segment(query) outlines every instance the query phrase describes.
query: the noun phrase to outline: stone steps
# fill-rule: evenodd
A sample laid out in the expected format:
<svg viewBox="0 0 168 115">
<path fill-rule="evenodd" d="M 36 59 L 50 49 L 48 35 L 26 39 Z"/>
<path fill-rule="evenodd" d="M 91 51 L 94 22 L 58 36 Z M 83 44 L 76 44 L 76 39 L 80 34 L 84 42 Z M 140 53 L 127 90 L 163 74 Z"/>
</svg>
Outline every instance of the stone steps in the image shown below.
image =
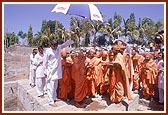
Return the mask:
<svg viewBox="0 0 168 115">
<path fill-rule="evenodd" d="M 116 104 L 112 104 L 109 102 L 109 98 L 105 95 L 106 96 L 100 96 L 96 98 L 89 98 L 85 99 L 86 104 L 82 104 L 82 108 L 76 108 L 74 105 L 74 100 L 69 101 L 69 102 L 61 100 L 57 102 L 58 107 L 52 107 L 48 104 L 47 99 L 47 93 L 44 98 L 37 97 L 36 87 L 32 88 L 31 88 L 29 84 L 28 79 L 21 79 L 23 80 L 19 80 L 11 84 L 9 82 L 6 86 L 6 91 L 8 91 L 8 93 L 5 93 L 5 97 L 13 92 L 17 98 L 17 101 L 20 103 L 17 105 L 21 105 L 23 106 L 23 110 L 22 108 L 15 110 L 18 111 L 22 110 L 29 111 L 33 111 L 38 112 L 42 111 L 53 112 L 83 112 L 97 112 L 95 111 L 104 112 L 125 111 L 137 111 L 139 104 L 138 106 L 139 97 L 138 95 L 134 95 L 134 99 L 133 101 L 129 101 L 126 99 L 124 99 L 122 103 Z M 14 89 L 15 90 L 11 91 L 11 86 L 13 90 Z M 4 110 L 8 111 L 7 109 Z"/>
</svg>

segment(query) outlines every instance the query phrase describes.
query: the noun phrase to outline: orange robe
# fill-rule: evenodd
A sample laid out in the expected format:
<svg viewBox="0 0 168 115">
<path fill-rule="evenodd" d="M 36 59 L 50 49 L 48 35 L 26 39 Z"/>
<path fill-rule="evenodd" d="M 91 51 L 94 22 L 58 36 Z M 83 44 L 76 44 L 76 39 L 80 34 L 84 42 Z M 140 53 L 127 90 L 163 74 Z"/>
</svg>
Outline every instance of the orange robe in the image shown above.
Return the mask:
<svg viewBox="0 0 168 115">
<path fill-rule="evenodd" d="M 101 62 L 103 74 L 103 80 L 101 84 L 100 85 L 100 93 L 102 94 L 106 92 L 107 93 L 109 93 L 110 79 L 111 73 L 113 70 L 113 59 L 114 61 L 113 53 L 111 52 L 109 52 L 109 58 L 108 56 L 107 61 Z"/>
<path fill-rule="evenodd" d="M 101 77 L 103 78 L 101 83 L 100 86 L 100 92 L 101 94 L 105 93 L 108 89 L 110 84 L 109 85 L 110 80 L 109 82 L 110 72 L 110 66 L 107 64 L 109 64 L 109 60 L 107 61 L 103 61 L 101 62 L 102 68 L 103 75 L 102 73 L 103 76 Z"/>
<path fill-rule="evenodd" d="M 110 98 L 111 102 L 121 102 L 125 94 L 127 96 L 128 100 L 130 100 L 134 97 L 132 97 L 132 93 L 130 92 L 129 83 L 128 79 L 126 75 L 126 71 L 124 63 L 123 55 L 120 54 L 122 53 L 118 53 L 115 57 L 115 61 L 112 63 L 114 63 L 113 66 L 112 74 L 110 80 L 110 86 L 109 90 Z M 124 90 L 125 89 L 127 90 Z"/>
<path fill-rule="evenodd" d="M 123 54 L 124 60 L 124 61 L 126 68 L 126 75 L 127 75 L 129 79 L 129 83 L 133 82 L 133 73 L 134 73 L 132 60 L 130 54 L 125 53 Z M 131 88 L 131 90 L 132 90 L 132 89 Z"/>
<path fill-rule="evenodd" d="M 87 67 L 87 74 L 88 82 L 89 92 L 92 93 L 93 96 L 95 96 L 98 90 L 97 88 L 102 81 L 102 73 L 103 75 L 101 65 L 101 59 L 99 58 L 93 57 L 95 58 L 89 59 L 89 63 Z"/>
<path fill-rule="evenodd" d="M 72 71 L 71 75 L 72 73 L 72 79 L 74 80 L 75 84 L 74 100 L 77 102 L 80 102 L 81 101 L 85 98 L 88 93 L 88 88 L 87 83 L 88 85 L 86 77 L 86 66 L 85 64 L 86 60 L 82 59 L 82 60 L 77 57 L 79 56 L 75 57 L 73 60 Z"/>
<path fill-rule="evenodd" d="M 133 89 L 135 90 L 139 90 L 139 85 L 140 79 L 139 75 L 141 70 L 141 64 L 144 60 L 144 57 L 142 55 L 136 54 L 132 56 L 133 65 L 134 69 L 134 73 L 133 84 Z"/>
<path fill-rule="evenodd" d="M 142 66 L 141 75 L 140 75 L 142 82 L 143 89 L 143 93 L 144 97 L 149 98 L 154 96 L 154 84 L 156 84 L 157 80 L 157 76 L 158 72 L 157 69 L 157 65 L 151 58 L 147 63 L 146 60 L 143 61 Z"/>
<path fill-rule="evenodd" d="M 69 57 L 68 57 L 65 59 L 60 60 L 62 61 L 62 75 L 63 73 L 62 78 L 59 82 L 59 98 L 63 99 L 67 99 L 68 97 L 68 95 L 72 89 L 72 85 L 71 70 L 72 68 L 71 67 L 73 63 L 72 59 Z"/>
</svg>

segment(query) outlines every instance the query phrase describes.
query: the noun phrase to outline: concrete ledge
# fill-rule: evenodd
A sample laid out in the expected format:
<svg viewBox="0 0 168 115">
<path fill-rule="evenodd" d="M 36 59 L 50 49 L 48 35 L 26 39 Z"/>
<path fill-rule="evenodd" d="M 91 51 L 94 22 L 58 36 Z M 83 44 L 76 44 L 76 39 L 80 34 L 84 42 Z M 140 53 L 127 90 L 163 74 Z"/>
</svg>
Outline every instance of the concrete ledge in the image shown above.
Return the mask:
<svg viewBox="0 0 168 115">
<path fill-rule="evenodd" d="M 47 99 L 47 95 L 45 95 L 45 98 L 43 98 L 37 97 L 36 87 L 32 88 L 30 87 L 27 79 L 23 79 L 25 80 L 19 80 L 18 83 L 18 98 L 19 100 L 26 109 L 26 111 L 78 111 L 83 109 L 81 108 L 76 108 L 75 106 L 71 105 L 70 105 L 67 103 L 63 101 L 58 101 L 57 104 L 59 106 L 55 107 L 51 107 L 48 103 Z"/>
<path fill-rule="evenodd" d="M 18 83 L 18 98 L 20 102 L 21 102 L 23 106 L 26 110 L 27 111 L 47 111 L 47 109 L 41 104 L 39 103 L 43 100 L 41 99 L 39 99 L 35 97 L 37 94 L 35 91 L 35 88 L 31 88 L 29 85 L 28 80 L 19 80 Z"/>
<path fill-rule="evenodd" d="M 83 108 L 77 108 L 74 106 L 74 102 L 72 99 L 71 102 L 66 102 L 61 100 L 57 102 L 57 107 L 53 107 L 49 106 L 46 93 L 45 98 L 41 98 L 37 97 L 36 87 L 32 88 L 29 84 L 28 79 L 23 79 L 15 82 L 13 82 L 5 83 L 5 105 L 6 111 L 43 111 L 56 112 L 54 111 L 60 112 L 64 112 L 87 111 L 101 111 L 105 112 L 116 111 L 137 111 L 139 104 L 139 95 L 135 94 L 134 95 L 134 99 L 130 101 L 129 101 L 126 99 L 123 100 L 122 103 L 116 104 L 112 103 L 111 105 L 109 102 L 109 100 L 107 96 L 106 99 L 104 99 L 100 96 L 99 98 L 91 98 L 84 100 L 90 103 L 86 104 L 85 105 Z M 16 103 L 9 105 L 14 108 L 11 109 L 7 109 L 10 107 L 7 107 L 8 103 L 12 101 Z"/>
<path fill-rule="evenodd" d="M 17 81 L 13 81 L 15 82 L 5 82 L 4 85 L 4 96 L 3 94 L 4 98 L 4 109 L 5 111 L 9 111 L 18 110 L 17 102 L 18 100 L 17 95 L 18 97 L 18 91 L 17 93 L 18 89 L 17 91 L 18 85 Z"/>
</svg>

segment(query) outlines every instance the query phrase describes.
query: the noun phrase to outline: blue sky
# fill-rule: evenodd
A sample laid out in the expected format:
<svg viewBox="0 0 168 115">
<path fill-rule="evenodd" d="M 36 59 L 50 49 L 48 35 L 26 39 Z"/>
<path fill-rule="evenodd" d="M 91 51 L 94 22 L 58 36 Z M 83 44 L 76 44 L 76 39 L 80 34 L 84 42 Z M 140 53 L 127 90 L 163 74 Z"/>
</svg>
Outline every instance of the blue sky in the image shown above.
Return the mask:
<svg viewBox="0 0 168 115">
<path fill-rule="evenodd" d="M 21 4 L 4 4 L 4 31 L 7 32 L 13 32 L 16 34 L 21 30 L 25 33 L 27 33 L 30 25 L 30 23 L 33 29 L 33 34 L 36 34 L 41 28 L 42 20 L 46 19 L 47 20 L 57 20 L 61 22 L 67 30 L 69 27 L 70 17 L 69 15 L 65 15 L 61 13 L 52 13 L 51 10 L 55 7 L 54 3 L 45 4 L 25 3 Z M 131 13 L 135 13 L 136 21 L 140 18 L 148 17 L 152 19 L 152 20 L 156 22 L 160 19 L 164 19 L 164 7 L 163 3 L 164 2 L 155 4 L 151 3 L 137 3 L 133 4 L 125 3 L 115 3 L 115 4 L 111 2 L 109 3 L 102 3 L 98 2 L 98 4 L 94 3 L 102 13 L 107 17 L 102 20 L 106 21 L 110 18 L 113 18 L 114 14 L 114 12 L 116 12 L 121 15 L 124 19 L 128 19 Z"/>
</svg>

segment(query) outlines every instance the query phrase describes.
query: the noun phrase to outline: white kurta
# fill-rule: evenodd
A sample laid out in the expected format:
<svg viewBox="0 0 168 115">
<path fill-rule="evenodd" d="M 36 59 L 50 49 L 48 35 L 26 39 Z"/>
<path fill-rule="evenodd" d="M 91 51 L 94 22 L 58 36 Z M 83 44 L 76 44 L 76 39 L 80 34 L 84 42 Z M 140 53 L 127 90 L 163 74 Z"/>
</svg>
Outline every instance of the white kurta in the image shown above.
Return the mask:
<svg viewBox="0 0 168 115">
<path fill-rule="evenodd" d="M 35 69 L 36 69 L 35 64 L 34 66 L 35 62 L 35 57 L 34 59 L 33 54 L 31 54 L 30 57 L 30 70 Z"/>
<path fill-rule="evenodd" d="M 48 100 L 49 104 L 53 104 L 55 102 L 53 101 L 57 99 L 57 92 L 56 92 L 58 85 L 58 79 L 61 79 L 62 77 L 62 71 L 61 54 L 61 49 L 62 49 L 74 43 L 74 41 L 73 40 L 69 40 L 67 41 L 61 45 L 58 45 L 57 49 L 55 50 L 54 50 L 51 48 L 47 49 L 46 52 L 44 63 L 46 68 L 45 74 L 47 75 L 47 86 Z"/>
<path fill-rule="evenodd" d="M 57 49 L 55 50 L 54 50 L 51 48 L 47 49 L 46 52 L 45 59 L 44 63 L 46 68 L 46 72 L 47 78 L 52 80 L 61 79 L 62 77 L 62 71 L 61 56 L 61 49 L 62 49 L 74 43 L 74 41 L 73 40 L 69 40 L 67 41 L 61 45 L 58 45 Z"/>
<path fill-rule="evenodd" d="M 36 72 L 36 76 L 37 78 L 44 77 L 45 77 L 44 74 L 45 68 L 43 64 L 40 64 L 40 62 L 44 62 L 44 58 L 45 56 L 44 55 L 46 54 L 42 53 L 44 54 L 38 53 L 35 55 L 35 60 Z"/>
<path fill-rule="evenodd" d="M 38 95 L 39 96 L 44 95 L 44 87 L 46 83 L 45 78 L 44 72 L 45 70 L 44 64 L 43 66 L 44 60 L 45 54 L 44 53 L 42 54 L 38 52 L 35 56 L 35 64 L 37 69 L 36 70 L 36 88 Z M 42 61 L 43 63 L 41 63 Z"/>
<path fill-rule="evenodd" d="M 35 85 L 35 77 L 36 75 L 35 76 L 36 72 L 35 74 L 36 66 L 33 64 L 35 64 L 35 60 L 33 56 L 33 54 L 31 54 L 30 57 L 30 66 L 29 79 L 29 84 Z"/>
</svg>

